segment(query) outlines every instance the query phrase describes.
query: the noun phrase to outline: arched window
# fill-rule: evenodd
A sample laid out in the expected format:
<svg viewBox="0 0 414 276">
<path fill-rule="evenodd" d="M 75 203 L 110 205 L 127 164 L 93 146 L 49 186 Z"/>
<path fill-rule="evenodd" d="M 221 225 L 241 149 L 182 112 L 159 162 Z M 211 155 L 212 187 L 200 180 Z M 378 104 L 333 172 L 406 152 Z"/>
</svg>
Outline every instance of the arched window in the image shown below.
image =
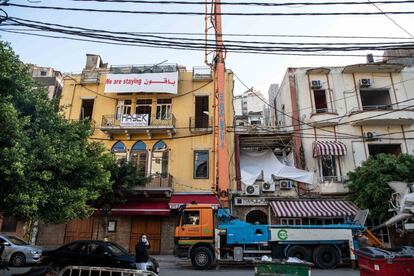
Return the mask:
<svg viewBox="0 0 414 276">
<path fill-rule="evenodd" d="M 126 160 L 127 156 L 127 151 L 125 146 L 123 142 L 119 141 L 112 146 L 111 152 L 115 155 L 116 159 L 120 159 L 125 158 Z"/>
<path fill-rule="evenodd" d="M 141 141 L 138 141 L 132 146 L 130 156 L 130 161 L 135 163 L 139 172 L 143 175 L 147 174 L 146 173 L 147 163 L 147 147 L 145 143 Z"/>
<path fill-rule="evenodd" d="M 268 224 L 268 219 L 266 213 L 262 212 L 264 211 L 256 210 L 252 210 L 254 211 L 249 212 L 246 217 L 246 222 L 256 224 Z"/>
<path fill-rule="evenodd" d="M 151 168 L 151 174 L 161 174 L 162 177 L 166 177 L 168 172 L 168 148 L 166 144 L 162 141 L 158 141 L 153 147 L 152 151 Z"/>
</svg>

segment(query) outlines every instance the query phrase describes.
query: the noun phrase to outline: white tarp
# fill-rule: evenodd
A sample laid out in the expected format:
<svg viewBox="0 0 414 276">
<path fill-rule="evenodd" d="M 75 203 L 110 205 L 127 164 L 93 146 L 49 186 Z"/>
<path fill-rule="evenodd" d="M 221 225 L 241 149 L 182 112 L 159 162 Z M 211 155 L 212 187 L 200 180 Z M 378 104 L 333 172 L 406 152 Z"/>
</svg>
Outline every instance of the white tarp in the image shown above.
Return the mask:
<svg viewBox="0 0 414 276">
<path fill-rule="evenodd" d="M 260 152 L 256 151 L 241 151 L 240 155 L 240 159 L 241 181 L 247 185 L 252 185 L 261 175 L 263 170 L 263 178 L 264 182 L 273 182 L 272 175 L 277 178 L 294 180 L 300 182 L 311 184 L 313 183 L 313 173 L 282 164 L 273 153 L 271 150 L 265 150 Z"/>
</svg>

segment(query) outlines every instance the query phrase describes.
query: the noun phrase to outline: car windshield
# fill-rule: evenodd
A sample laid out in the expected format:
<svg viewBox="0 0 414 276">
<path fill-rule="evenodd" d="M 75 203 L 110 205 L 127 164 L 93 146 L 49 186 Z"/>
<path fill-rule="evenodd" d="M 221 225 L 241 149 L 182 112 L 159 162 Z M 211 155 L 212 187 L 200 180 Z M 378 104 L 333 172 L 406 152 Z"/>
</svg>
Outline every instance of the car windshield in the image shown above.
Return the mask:
<svg viewBox="0 0 414 276">
<path fill-rule="evenodd" d="M 107 243 L 107 246 L 110 252 L 115 255 L 118 256 L 124 255 L 128 255 L 128 252 L 126 250 L 119 246 L 113 243 Z"/>
<path fill-rule="evenodd" d="M 14 236 L 6 236 L 7 239 L 11 242 L 16 245 L 29 245 L 28 243 Z"/>
</svg>

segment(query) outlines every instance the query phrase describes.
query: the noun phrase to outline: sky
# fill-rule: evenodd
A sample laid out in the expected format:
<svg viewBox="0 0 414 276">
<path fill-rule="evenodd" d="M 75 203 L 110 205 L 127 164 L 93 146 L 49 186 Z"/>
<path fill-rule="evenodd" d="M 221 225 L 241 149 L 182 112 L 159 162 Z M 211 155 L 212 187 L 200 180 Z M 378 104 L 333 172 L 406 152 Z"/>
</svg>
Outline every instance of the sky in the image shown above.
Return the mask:
<svg viewBox="0 0 414 276">
<path fill-rule="evenodd" d="M 59 71 L 80 73 L 85 63 L 86 53 L 98 54 L 111 65 L 144 64 L 155 64 L 166 60 L 170 63 L 176 63 L 190 68 L 204 65 L 204 52 L 196 51 L 110 45 L 50 38 L 45 38 L 2 32 L 7 26 L 0 26 L 1 39 L 9 42 L 23 62 L 52 67 Z M 382 14 L 373 16 L 303 16 L 269 17 L 223 16 L 223 33 L 313 35 L 378 36 L 410 37 L 409 35 L 398 27 Z M 14 7 L 2 7 L 10 16 L 52 23 L 115 31 L 148 32 L 204 32 L 204 16 L 154 15 L 122 14 L 63 11 L 29 9 Z M 266 96 L 270 83 L 280 83 L 288 67 L 340 66 L 366 62 L 366 57 L 333 57 L 319 56 L 309 57 L 228 53 L 226 59 L 226 68 L 230 69 L 249 87 L 259 90 Z M 11 0 L 10 3 L 33 5 L 74 7 L 102 9 L 177 11 L 191 11 L 204 12 L 204 6 L 170 5 L 125 3 L 78 2 L 70 0 Z M 277 7 L 223 7 L 223 12 L 379 12 L 374 6 L 369 5 L 348 6 L 309 7 L 301 6 Z M 295 42 L 317 42 L 326 41 L 333 42 L 344 41 L 344 39 L 304 38 L 246 38 L 224 37 L 224 43 L 226 39 Z M 414 14 L 410 15 L 390 15 L 393 19 L 410 33 L 414 35 Z M 414 4 L 380 5 L 383 10 L 394 11 L 414 11 Z M 248 89 L 236 79 L 234 94 L 240 94 Z M 238 0 L 253 2 L 299 2 L 299 0 Z M 374 40 L 360 39 L 348 40 L 346 42 L 370 42 Z M 312 2 L 326 2 L 329 0 L 312 0 Z M 369 51 L 380 56 L 381 52 Z M 358 54 L 365 54 L 369 52 L 354 52 Z M 225 0 L 230 3 L 236 0 Z M 375 40 L 380 42 L 385 40 Z"/>
</svg>

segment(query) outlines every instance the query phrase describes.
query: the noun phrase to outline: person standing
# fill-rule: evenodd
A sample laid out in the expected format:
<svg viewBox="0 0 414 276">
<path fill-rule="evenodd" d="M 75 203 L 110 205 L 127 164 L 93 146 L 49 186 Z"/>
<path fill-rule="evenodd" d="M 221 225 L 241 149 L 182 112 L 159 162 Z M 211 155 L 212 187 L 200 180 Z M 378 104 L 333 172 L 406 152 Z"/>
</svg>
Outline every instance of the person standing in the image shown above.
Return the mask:
<svg viewBox="0 0 414 276">
<path fill-rule="evenodd" d="M 147 264 L 149 256 L 148 251 L 149 248 L 150 250 L 150 245 L 146 235 L 142 234 L 137 242 L 135 249 L 136 253 L 136 265 L 138 270 L 142 270 L 146 271 L 147 269 Z"/>
</svg>

